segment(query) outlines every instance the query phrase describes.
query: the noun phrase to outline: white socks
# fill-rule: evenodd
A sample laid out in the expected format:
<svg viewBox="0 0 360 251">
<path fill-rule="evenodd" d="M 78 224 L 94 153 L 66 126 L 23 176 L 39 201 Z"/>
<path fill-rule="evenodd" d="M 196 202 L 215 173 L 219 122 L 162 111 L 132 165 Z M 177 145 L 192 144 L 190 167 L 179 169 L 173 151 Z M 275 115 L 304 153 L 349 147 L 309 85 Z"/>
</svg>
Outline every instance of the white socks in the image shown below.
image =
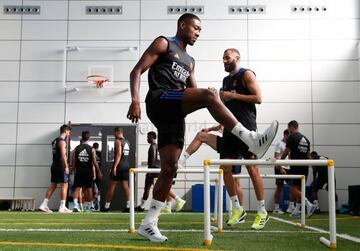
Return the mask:
<svg viewBox="0 0 360 251">
<path fill-rule="evenodd" d="M 253 142 L 251 136 L 251 131 L 250 131 L 246 128 L 239 122 L 238 122 L 230 132 L 239 138 L 246 144 L 249 146 L 252 145 Z"/>
<path fill-rule="evenodd" d="M 175 199 L 176 203 L 177 202 L 181 199 L 180 198 L 177 194 L 174 199 Z"/>
<path fill-rule="evenodd" d="M 235 195 L 231 197 L 230 197 L 232 204 L 232 208 L 239 210 L 241 209 L 241 207 L 239 203 L 238 197 L 239 196 Z"/>
<path fill-rule="evenodd" d="M 130 201 L 127 201 L 126 204 L 126 208 L 130 208 Z"/>
<path fill-rule="evenodd" d="M 280 209 L 280 208 L 279 204 L 274 204 L 274 208 L 276 209 Z"/>
<path fill-rule="evenodd" d="M 184 162 L 185 161 L 190 157 L 190 154 L 189 153 L 185 151 L 183 155 Z"/>
<path fill-rule="evenodd" d="M 186 150 L 180 157 L 178 162 L 179 164 L 180 166 L 181 164 L 181 168 L 184 168 L 185 163 L 186 165 L 186 161 L 190 156 L 188 152 L 187 154 Z"/>
<path fill-rule="evenodd" d="M 60 208 L 65 207 L 66 200 L 61 200 L 60 203 Z"/>
<path fill-rule="evenodd" d="M 260 213 L 267 213 L 266 209 L 265 208 L 265 201 L 263 200 L 258 200 L 258 207 L 257 212 Z"/>
<path fill-rule="evenodd" d="M 74 205 L 75 207 L 79 207 L 78 200 L 79 199 L 73 199 Z"/>
<path fill-rule="evenodd" d="M 110 202 L 106 202 L 104 207 L 105 209 L 109 209 L 110 205 Z"/>
<path fill-rule="evenodd" d="M 143 219 L 143 224 L 148 224 L 155 221 L 158 217 L 160 213 L 161 209 L 164 205 L 166 203 L 152 199 L 151 201 L 149 210 L 144 220 Z"/>
<path fill-rule="evenodd" d="M 45 198 L 42 203 L 43 206 L 46 207 L 48 206 L 49 199 Z"/>
<path fill-rule="evenodd" d="M 305 199 L 305 203 L 307 207 L 311 207 L 313 205 L 306 197 Z"/>
<path fill-rule="evenodd" d="M 292 209 L 295 207 L 294 204 L 294 202 L 289 202 L 289 206 L 288 207 Z"/>
</svg>

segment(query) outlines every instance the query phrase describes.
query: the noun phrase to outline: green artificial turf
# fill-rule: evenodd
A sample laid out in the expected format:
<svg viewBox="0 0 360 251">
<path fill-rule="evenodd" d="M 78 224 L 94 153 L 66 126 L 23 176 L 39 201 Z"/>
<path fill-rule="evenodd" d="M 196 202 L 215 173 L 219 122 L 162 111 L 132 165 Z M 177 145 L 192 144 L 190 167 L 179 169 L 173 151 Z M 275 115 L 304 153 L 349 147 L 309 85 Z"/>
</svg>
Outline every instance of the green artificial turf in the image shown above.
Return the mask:
<svg viewBox="0 0 360 251">
<path fill-rule="evenodd" d="M 211 247 L 202 246 L 203 238 L 203 215 L 194 213 L 182 213 L 162 215 L 159 222 L 159 228 L 170 240 L 164 243 L 153 243 L 148 241 L 136 234 L 127 234 L 129 215 L 122 213 L 84 213 L 62 214 L 55 213 L 49 214 L 34 212 L 0 212 L 0 251 L 29 250 L 35 251 L 40 250 L 150 250 L 172 250 L 176 251 L 183 250 L 209 249 L 214 250 L 267 250 L 271 251 L 284 250 L 329 250 L 318 241 L 321 236 L 328 238 L 327 234 L 305 229 L 271 219 L 262 231 L 250 231 L 251 225 L 254 218 L 254 214 L 249 213 L 244 224 L 239 224 L 231 228 L 224 227 L 225 233 L 213 233 L 214 238 Z M 347 215 L 337 215 L 337 229 L 339 234 L 345 234 L 360 238 L 360 217 L 354 217 Z M 315 215 L 306 221 L 306 225 L 328 230 L 328 214 Z M 348 250 L 353 251 L 360 250 L 360 243 L 337 237 L 337 250 Z M 280 218 L 299 223 L 299 219 L 291 218 L 287 215 L 275 216 Z M 136 214 L 136 227 L 144 215 L 145 214 Z"/>
</svg>

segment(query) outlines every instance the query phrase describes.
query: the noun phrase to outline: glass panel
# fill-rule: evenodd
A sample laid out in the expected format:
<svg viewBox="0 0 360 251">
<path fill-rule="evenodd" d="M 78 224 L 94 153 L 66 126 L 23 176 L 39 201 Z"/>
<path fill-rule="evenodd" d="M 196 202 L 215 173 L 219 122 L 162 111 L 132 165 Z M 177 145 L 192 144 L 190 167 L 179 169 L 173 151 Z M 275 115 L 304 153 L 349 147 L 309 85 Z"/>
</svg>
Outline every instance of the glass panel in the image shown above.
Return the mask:
<svg viewBox="0 0 360 251">
<path fill-rule="evenodd" d="M 115 137 L 112 135 L 107 135 L 107 140 L 106 157 L 106 162 L 113 162 L 114 160 L 115 149 L 114 148 Z"/>
</svg>

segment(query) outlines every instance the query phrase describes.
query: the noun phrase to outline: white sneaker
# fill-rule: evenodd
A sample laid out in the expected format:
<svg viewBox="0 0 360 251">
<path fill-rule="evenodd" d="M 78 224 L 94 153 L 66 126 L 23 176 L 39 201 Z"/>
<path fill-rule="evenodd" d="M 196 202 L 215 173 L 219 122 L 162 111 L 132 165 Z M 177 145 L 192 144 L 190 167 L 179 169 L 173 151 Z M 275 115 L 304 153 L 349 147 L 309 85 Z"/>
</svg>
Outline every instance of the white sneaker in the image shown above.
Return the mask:
<svg viewBox="0 0 360 251">
<path fill-rule="evenodd" d="M 263 133 L 256 132 L 252 135 L 253 137 L 253 145 L 249 145 L 249 151 L 255 154 L 258 158 L 262 158 L 270 146 L 276 135 L 278 128 L 279 122 L 275 120 L 271 124 Z"/>
<path fill-rule="evenodd" d="M 317 208 L 317 206 L 311 203 L 310 202 L 308 207 L 307 205 L 306 208 L 307 217 L 311 217 L 314 213 Z"/>
<path fill-rule="evenodd" d="M 54 212 L 47 207 L 49 206 L 40 205 L 39 210 L 43 212 L 50 213 Z"/>
<path fill-rule="evenodd" d="M 176 202 L 176 212 L 178 212 L 182 210 L 186 202 L 186 201 L 182 199 L 178 199 L 180 200 Z"/>
<path fill-rule="evenodd" d="M 66 207 L 60 207 L 58 211 L 60 213 L 72 213 L 72 210 L 70 210 Z"/>
<path fill-rule="evenodd" d="M 80 206 L 74 206 L 73 211 L 74 212 L 81 212 L 80 208 L 78 207 Z"/>
<path fill-rule="evenodd" d="M 295 208 L 290 215 L 290 217 L 300 217 L 301 215 L 301 211 L 299 209 Z"/>
<path fill-rule="evenodd" d="M 285 213 L 286 212 L 283 212 L 280 208 L 276 208 L 273 210 L 273 214 L 277 214 L 281 215 Z"/>
<path fill-rule="evenodd" d="M 238 224 L 242 224 L 245 223 L 245 218 L 240 219 L 240 217 L 238 223 Z"/>
<path fill-rule="evenodd" d="M 162 235 L 159 230 L 157 226 L 158 219 L 152 222 L 147 224 L 142 223 L 144 222 L 143 220 L 141 224 L 139 227 L 136 231 L 137 233 L 153 242 L 164 242 L 168 240 L 167 237 Z"/>
<path fill-rule="evenodd" d="M 295 209 L 295 207 L 288 207 L 287 211 L 286 209 L 286 213 L 287 213 L 291 214 Z"/>
</svg>

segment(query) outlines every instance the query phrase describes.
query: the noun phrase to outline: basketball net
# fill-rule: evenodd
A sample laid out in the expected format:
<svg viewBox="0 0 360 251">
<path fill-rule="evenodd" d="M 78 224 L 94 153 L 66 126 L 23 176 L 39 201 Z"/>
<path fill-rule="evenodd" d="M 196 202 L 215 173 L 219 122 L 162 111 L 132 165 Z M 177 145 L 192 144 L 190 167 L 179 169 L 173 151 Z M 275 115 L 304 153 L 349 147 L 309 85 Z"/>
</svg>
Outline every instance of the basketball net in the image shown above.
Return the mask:
<svg viewBox="0 0 360 251">
<path fill-rule="evenodd" d="M 97 88 L 102 88 L 106 86 L 109 81 L 109 78 L 105 77 L 107 76 L 99 75 L 89 75 L 88 77 L 87 75 L 87 80 L 90 84 L 94 84 L 96 87 Z"/>
</svg>

